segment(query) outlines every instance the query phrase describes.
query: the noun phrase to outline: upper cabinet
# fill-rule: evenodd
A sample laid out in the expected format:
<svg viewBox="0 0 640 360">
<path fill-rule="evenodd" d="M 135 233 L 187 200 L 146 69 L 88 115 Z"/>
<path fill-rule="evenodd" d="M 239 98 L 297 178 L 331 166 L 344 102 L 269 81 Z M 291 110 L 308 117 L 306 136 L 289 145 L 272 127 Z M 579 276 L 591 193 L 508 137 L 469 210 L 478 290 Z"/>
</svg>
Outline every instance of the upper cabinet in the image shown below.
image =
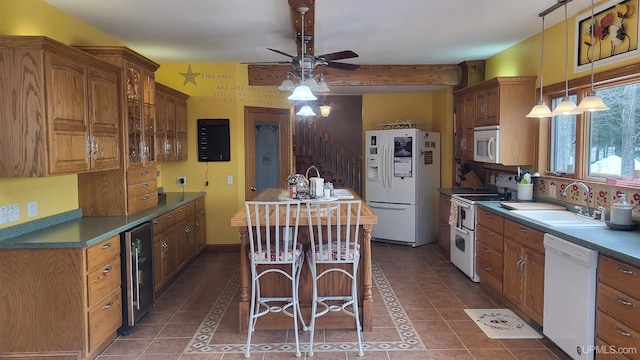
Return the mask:
<svg viewBox="0 0 640 360">
<path fill-rule="evenodd" d="M 184 161 L 188 159 L 187 154 L 187 105 L 188 95 L 156 82 L 156 112 L 155 147 L 156 153 L 155 158 L 158 163 L 177 161 Z"/>
<path fill-rule="evenodd" d="M 528 165 L 533 164 L 535 155 L 534 135 L 537 128 L 537 120 L 525 118 L 527 114 L 536 101 L 535 92 L 535 85 L 536 77 L 499 77 L 484 81 L 455 92 L 456 114 L 456 142 L 455 157 L 464 160 L 473 160 L 473 127 L 498 126 L 500 139 L 499 154 L 500 163 L 504 165 Z"/>
<path fill-rule="evenodd" d="M 43 36 L 0 36 L 0 73 L 2 92 L 6 101 L 0 108 L 4 126 L 0 134 L 0 177 L 33 177 L 87 172 L 101 170 L 118 169 L 121 155 L 119 146 L 121 115 L 117 110 L 120 106 L 119 90 L 120 86 L 119 69 L 79 50 Z"/>
<path fill-rule="evenodd" d="M 127 167 L 147 166 L 155 163 L 155 157 L 156 151 L 155 147 L 156 105 L 155 82 L 155 72 L 160 65 L 125 47 L 99 47 L 81 46 L 77 48 L 117 66 L 121 69 L 121 80 L 124 85 L 124 89 L 121 93 L 121 100 L 124 105 L 121 110 L 124 120 L 124 147 Z"/>
</svg>

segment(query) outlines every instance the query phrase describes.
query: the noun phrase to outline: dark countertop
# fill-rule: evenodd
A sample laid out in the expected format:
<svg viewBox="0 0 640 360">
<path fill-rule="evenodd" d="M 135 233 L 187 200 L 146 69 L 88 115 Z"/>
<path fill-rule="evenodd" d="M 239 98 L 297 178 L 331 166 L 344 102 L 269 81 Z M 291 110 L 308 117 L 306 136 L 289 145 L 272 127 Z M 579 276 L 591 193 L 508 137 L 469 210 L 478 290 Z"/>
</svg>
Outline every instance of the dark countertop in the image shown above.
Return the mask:
<svg viewBox="0 0 640 360">
<path fill-rule="evenodd" d="M 455 188 L 439 188 L 438 191 L 443 194 L 450 196 L 454 194 L 472 194 L 477 193 L 481 194 L 492 193 L 497 193 L 497 191 L 492 191 L 489 189 L 480 190 L 476 190 L 465 188 L 457 187 Z"/>
<path fill-rule="evenodd" d="M 640 266 L 640 233 L 638 230 L 634 231 L 618 231 L 610 229 L 606 226 L 600 227 L 548 227 L 511 213 L 509 210 L 501 206 L 499 201 L 481 201 L 476 203 L 479 207 L 496 213 L 508 219 L 513 220 L 540 231 L 554 235 L 573 243 L 591 249 L 596 250 L 602 254 L 625 261 L 636 266 Z"/>
<path fill-rule="evenodd" d="M 89 247 L 104 240 L 152 219 L 164 213 L 168 212 L 206 195 L 204 192 L 191 192 L 187 193 L 167 193 L 166 200 L 153 207 L 128 216 L 92 217 L 81 217 L 81 211 L 67 213 L 30 223 L 20 224 L 10 228 L 0 230 L 0 249 L 35 248 L 80 248 Z M 57 218 L 62 219 L 58 223 Z"/>
</svg>

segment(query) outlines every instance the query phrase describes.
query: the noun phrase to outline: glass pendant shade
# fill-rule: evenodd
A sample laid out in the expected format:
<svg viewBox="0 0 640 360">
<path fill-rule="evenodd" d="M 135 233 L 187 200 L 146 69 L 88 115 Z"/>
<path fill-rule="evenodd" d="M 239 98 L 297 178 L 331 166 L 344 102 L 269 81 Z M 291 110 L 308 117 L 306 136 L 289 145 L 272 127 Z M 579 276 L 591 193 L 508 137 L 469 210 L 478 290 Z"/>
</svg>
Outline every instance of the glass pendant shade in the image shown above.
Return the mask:
<svg viewBox="0 0 640 360">
<path fill-rule="evenodd" d="M 329 105 L 320 105 L 319 107 L 321 115 L 324 117 L 328 117 L 331 111 L 331 106 Z"/>
<path fill-rule="evenodd" d="M 315 90 L 316 92 L 321 93 L 325 93 L 330 91 L 330 90 L 327 85 L 322 74 L 321 73 L 317 83 L 317 87 Z"/>
<path fill-rule="evenodd" d="M 529 114 L 526 115 L 527 118 L 542 118 L 551 117 L 552 113 L 549 107 L 543 101 L 539 101 L 532 109 Z"/>
<path fill-rule="evenodd" d="M 553 116 L 562 115 L 572 115 L 577 114 L 581 111 L 577 110 L 577 105 L 566 96 L 562 98 L 562 100 L 556 107 L 552 113 Z"/>
<path fill-rule="evenodd" d="M 315 91 L 317 89 L 318 85 L 318 84 L 314 78 L 310 77 L 304 80 L 304 85 L 308 86 L 312 91 Z"/>
<path fill-rule="evenodd" d="M 316 115 L 312 108 L 310 106 L 306 105 L 305 105 L 300 108 L 300 109 L 296 114 L 296 115 L 303 116 L 314 116 Z"/>
<path fill-rule="evenodd" d="M 281 84 L 278 89 L 281 90 L 286 91 L 290 91 L 294 89 L 295 87 L 295 85 L 291 78 L 289 74 L 287 74 L 285 78 Z"/>
<path fill-rule="evenodd" d="M 603 101 L 594 91 L 589 91 L 586 97 L 583 98 L 578 107 L 579 111 L 589 111 L 589 112 L 610 110 L 609 108 Z"/>
<path fill-rule="evenodd" d="M 317 100 L 316 96 L 312 94 L 311 89 L 307 86 L 303 84 L 301 84 L 296 87 L 293 92 L 288 98 L 290 100 L 299 100 L 303 101 L 312 100 Z"/>
</svg>

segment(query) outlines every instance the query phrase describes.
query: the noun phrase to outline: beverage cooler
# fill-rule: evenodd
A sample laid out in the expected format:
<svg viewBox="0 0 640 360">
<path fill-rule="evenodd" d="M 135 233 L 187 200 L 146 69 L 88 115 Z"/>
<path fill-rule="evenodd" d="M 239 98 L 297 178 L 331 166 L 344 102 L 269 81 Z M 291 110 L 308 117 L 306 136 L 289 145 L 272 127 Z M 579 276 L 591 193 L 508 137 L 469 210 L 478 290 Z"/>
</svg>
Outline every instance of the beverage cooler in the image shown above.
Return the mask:
<svg viewBox="0 0 640 360">
<path fill-rule="evenodd" d="M 121 335 L 128 336 L 129 328 L 134 326 L 138 323 L 140 319 L 146 315 L 155 301 L 153 271 L 153 243 L 152 222 L 146 222 L 121 234 L 121 243 L 122 295 L 123 299 L 122 304 L 122 315 L 123 313 L 122 325 L 118 332 Z"/>
</svg>

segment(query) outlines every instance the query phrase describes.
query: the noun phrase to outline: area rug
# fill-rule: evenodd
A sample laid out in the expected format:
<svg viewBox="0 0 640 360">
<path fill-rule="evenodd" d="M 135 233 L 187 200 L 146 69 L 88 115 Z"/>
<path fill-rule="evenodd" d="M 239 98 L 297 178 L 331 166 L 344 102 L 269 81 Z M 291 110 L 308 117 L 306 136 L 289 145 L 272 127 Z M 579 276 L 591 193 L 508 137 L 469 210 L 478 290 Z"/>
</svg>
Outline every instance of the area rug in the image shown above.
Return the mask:
<svg viewBox="0 0 640 360">
<path fill-rule="evenodd" d="M 540 338 L 544 337 L 522 320 L 519 316 L 509 309 L 464 309 L 467 314 L 480 328 L 489 338 L 498 339 L 520 339 Z"/>
<path fill-rule="evenodd" d="M 393 339 L 381 339 L 377 335 L 374 341 L 366 341 L 367 332 L 363 333 L 364 340 L 363 345 L 364 351 L 417 350 L 422 350 L 426 348 L 415 329 L 381 269 L 377 263 L 372 263 L 372 271 L 374 288 L 380 292 L 381 296 L 395 327 L 396 333 Z M 227 284 L 222 294 L 217 300 L 185 350 L 185 354 L 243 353 L 246 346 L 245 342 L 219 344 L 216 340 L 216 331 L 229 308 L 238 304 L 233 300 L 239 288 L 239 271 L 236 272 Z M 354 342 L 333 342 L 325 341 L 314 344 L 315 352 L 334 352 L 357 351 L 358 346 L 354 336 Z M 293 342 L 261 342 L 253 341 L 251 345 L 251 351 L 266 352 L 291 352 L 294 347 Z M 308 352 L 308 343 L 300 342 L 301 352 Z"/>
</svg>

